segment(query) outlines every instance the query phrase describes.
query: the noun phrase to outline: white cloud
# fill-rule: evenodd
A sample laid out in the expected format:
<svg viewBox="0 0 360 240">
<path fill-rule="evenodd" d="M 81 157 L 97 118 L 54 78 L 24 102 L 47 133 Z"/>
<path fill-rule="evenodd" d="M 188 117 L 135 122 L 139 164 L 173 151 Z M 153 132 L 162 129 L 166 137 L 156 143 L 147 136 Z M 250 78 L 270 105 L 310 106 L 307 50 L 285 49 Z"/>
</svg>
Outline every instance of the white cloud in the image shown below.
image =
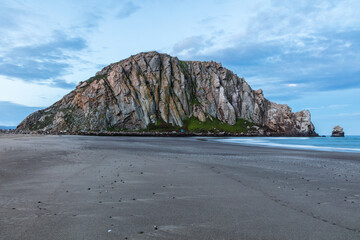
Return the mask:
<svg viewBox="0 0 360 240">
<path fill-rule="evenodd" d="M 5 101 L 23 105 L 28 106 L 37 107 L 48 106 L 54 103 L 60 99 L 70 91 L 59 88 L 55 88 L 44 85 L 40 85 L 32 83 L 27 83 L 20 80 L 14 78 L 10 78 L 0 75 L 1 88 L 0 101 Z"/>
<path fill-rule="evenodd" d="M 337 116 L 344 117 L 356 117 L 360 116 L 360 112 L 356 112 L 352 113 L 341 113 L 337 114 Z"/>
<path fill-rule="evenodd" d="M 0 126 L 16 126 L 20 123 L 13 121 L 14 122 L 9 121 L 0 121 Z"/>
<path fill-rule="evenodd" d="M 305 109 L 312 110 L 328 109 L 332 109 L 345 108 L 351 105 L 347 104 L 333 104 L 335 105 L 331 105 L 316 107 L 309 107 Z"/>
</svg>

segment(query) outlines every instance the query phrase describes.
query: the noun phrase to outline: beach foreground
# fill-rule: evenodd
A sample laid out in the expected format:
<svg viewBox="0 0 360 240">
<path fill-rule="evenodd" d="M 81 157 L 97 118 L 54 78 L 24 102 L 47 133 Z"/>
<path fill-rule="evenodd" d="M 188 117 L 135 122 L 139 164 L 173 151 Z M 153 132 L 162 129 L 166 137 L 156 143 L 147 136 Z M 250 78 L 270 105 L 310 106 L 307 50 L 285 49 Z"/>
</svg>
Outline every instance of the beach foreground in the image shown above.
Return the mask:
<svg viewBox="0 0 360 240">
<path fill-rule="evenodd" d="M 5 136 L 0 136 L 0 239 L 7 239 L 338 239 L 360 239 L 360 154 L 278 149 L 234 145 L 193 138 L 62 136 Z"/>
</svg>

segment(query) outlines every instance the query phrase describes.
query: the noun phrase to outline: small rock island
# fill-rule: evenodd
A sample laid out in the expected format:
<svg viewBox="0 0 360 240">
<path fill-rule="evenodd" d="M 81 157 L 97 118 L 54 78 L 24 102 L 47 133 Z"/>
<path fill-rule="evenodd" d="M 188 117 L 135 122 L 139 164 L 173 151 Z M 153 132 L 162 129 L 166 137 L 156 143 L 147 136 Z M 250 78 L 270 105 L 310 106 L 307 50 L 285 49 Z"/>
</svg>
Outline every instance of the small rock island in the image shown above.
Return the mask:
<svg viewBox="0 0 360 240">
<path fill-rule="evenodd" d="M 334 127 L 332 133 L 332 137 L 344 137 L 344 135 L 343 128 L 338 125 Z"/>
</svg>

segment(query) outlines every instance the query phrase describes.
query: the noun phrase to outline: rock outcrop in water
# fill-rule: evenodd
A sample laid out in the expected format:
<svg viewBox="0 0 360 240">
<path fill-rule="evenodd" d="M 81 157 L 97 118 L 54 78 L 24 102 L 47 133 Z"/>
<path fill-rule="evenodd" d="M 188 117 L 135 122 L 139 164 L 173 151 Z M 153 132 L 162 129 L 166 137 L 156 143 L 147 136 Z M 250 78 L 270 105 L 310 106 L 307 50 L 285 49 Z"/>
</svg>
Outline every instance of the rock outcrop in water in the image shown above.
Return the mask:
<svg viewBox="0 0 360 240">
<path fill-rule="evenodd" d="M 344 137 L 344 135 L 343 128 L 338 125 L 334 127 L 332 133 L 332 137 Z"/>
<path fill-rule="evenodd" d="M 16 129 L 21 130 L 67 131 L 71 132 L 82 131 L 112 131 L 145 129 L 150 125 L 156 125 L 160 123 L 183 127 L 191 121 L 206 122 L 218 121 L 222 124 L 234 126 L 242 119 L 255 124 L 254 128 L 277 135 L 306 136 L 316 135 L 314 126 L 311 121 L 310 111 L 302 111 L 293 113 L 289 106 L 268 101 L 264 96 L 262 90 L 253 91 L 245 80 L 224 67 L 219 63 L 214 62 L 182 61 L 175 57 L 155 52 L 147 52 L 138 54 L 116 63 L 110 65 L 97 72 L 95 76 L 84 82 L 80 82 L 76 89 L 48 108 L 36 112 L 27 117 Z"/>
</svg>

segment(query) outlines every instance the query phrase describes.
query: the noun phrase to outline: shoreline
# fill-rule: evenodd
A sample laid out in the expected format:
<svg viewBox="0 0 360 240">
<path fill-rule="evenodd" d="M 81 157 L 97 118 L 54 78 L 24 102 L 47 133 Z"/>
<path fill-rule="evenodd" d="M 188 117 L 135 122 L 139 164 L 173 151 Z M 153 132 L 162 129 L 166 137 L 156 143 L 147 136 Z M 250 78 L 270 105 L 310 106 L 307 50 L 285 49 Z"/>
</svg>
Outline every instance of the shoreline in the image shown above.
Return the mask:
<svg viewBox="0 0 360 240">
<path fill-rule="evenodd" d="M 0 139 L 3 137 L 9 138 L 24 137 L 34 137 L 57 136 L 67 136 L 100 137 L 130 137 L 139 138 L 143 137 L 148 138 L 165 138 L 194 139 L 197 141 L 206 141 L 228 145 L 239 146 L 262 149 L 263 148 L 275 150 L 280 150 L 301 151 L 319 152 L 330 153 L 339 153 L 360 154 L 360 152 L 356 151 L 325 150 L 320 148 L 328 148 L 323 146 L 307 145 L 311 148 L 302 148 L 297 146 L 299 145 L 294 145 L 294 147 L 282 146 L 280 145 L 276 146 L 261 144 L 240 143 L 236 142 L 226 141 L 221 141 L 221 139 L 227 139 L 227 137 L 253 138 L 264 138 L 264 139 L 273 137 L 276 138 L 286 137 L 287 138 L 300 138 L 304 137 L 313 138 L 318 138 L 320 137 L 308 136 L 263 136 L 225 135 L 211 134 L 213 135 L 198 133 L 194 133 L 190 134 L 182 133 L 181 134 L 173 133 L 156 134 L 154 135 L 150 134 L 140 135 L 144 133 L 132 134 L 115 135 L 101 134 L 70 134 L 72 133 L 64 134 L 49 134 L 29 133 L 25 134 L 21 133 L 0 134 Z M 330 135 L 325 137 L 330 138 Z M 318 148 L 320 149 L 313 149 Z"/>
<path fill-rule="evenodd" d="M 360 149 L 325 146 L 313 145 L 308 145 L 273 143 L 261 143 L 241 142 L 223 141 L 220 139 L 227 139 L 232 137 L 247 138 L 255 138 L 253 139 L 262 138 L 266 139 L 275 138 L 283 138 L 283 137 L 291 139 L 302 138 L 304 137 L 309 138 L 320 139 L 324 138 L 331 139 L 331 136 L 295 136 L 273 135 L 266 136 L 262 135 L 255 135 L 240 133 L 236 134 L 228 133 L 193 133 L 185 132 L 181 133 L 177 132 L 87 132 L 65 133 L 60 133 L 56 134 L 52 133 L 36 133 L 32 132 L 26 133 L 13 133 L 0 133 L 0 137 L 33 136 L 80 136 L 125 137 L 156 137 L 163 138 L 161 137 L 169 138 L 173 137 L 180 138 L 195 138 L 197 137 L 216 142 L 224 144 L 231 144 L 237 146 L 241 145 L 243 146 L 278 149 L 283 149 L 312 151 L 350 153 L 360 153 Z"/>
<path fill-rule="evenodd" d="M 20 134 L 55 135 L 74 135 L 97 136 L 131 136 L 158 137 L 192 137 L 197 136 L 212 137 L 247 137 L 321 137 L 317 134 L 311 134 L 313 135 L 305 134 L 281 134 L 273 132 L 266 132 L 262 134 L 256 131 L 242 132 L 237 133 L 227 132 L 174 132 L 176 131 L 168 132 L 149 131 L 129 132 L 111 132 L 107 131 L 101 132 L 102 131 L 96 132 L 91 131 L 87 132 L 62 132 L 32 131 L 7 130 L 0 130 L 0 134 Z"/>
<path fill-rule="evenodd" d="M 241 145 L 244 146 L 265 148 L 280 149 L 284 149 L 304 151 L 326 152 L 341 153 L 351 153 L 360 154 L 360 148 L 351 148 L 331 146 L 323 145 L 325 146 L 306 144 L 308 143 L 302 144 L 280 143 L 266 142 L 254 142 L 242 142 L 230 141 L 228 138 L 220 139 L 222 138 L 216 139 L 218 138 L 209 138 L 210 141 L 212 141 L 225 144 L 231 144 L 237 146 Z M 262 138 L 266 139 L 269 137 L 264 137 Z M 286 137 L 290 139 L 293 137 Z M 273 137 L 276 138 L 278 137 Z M 303 137 L 298 137 L 301 138 Z"/>
</svg>

